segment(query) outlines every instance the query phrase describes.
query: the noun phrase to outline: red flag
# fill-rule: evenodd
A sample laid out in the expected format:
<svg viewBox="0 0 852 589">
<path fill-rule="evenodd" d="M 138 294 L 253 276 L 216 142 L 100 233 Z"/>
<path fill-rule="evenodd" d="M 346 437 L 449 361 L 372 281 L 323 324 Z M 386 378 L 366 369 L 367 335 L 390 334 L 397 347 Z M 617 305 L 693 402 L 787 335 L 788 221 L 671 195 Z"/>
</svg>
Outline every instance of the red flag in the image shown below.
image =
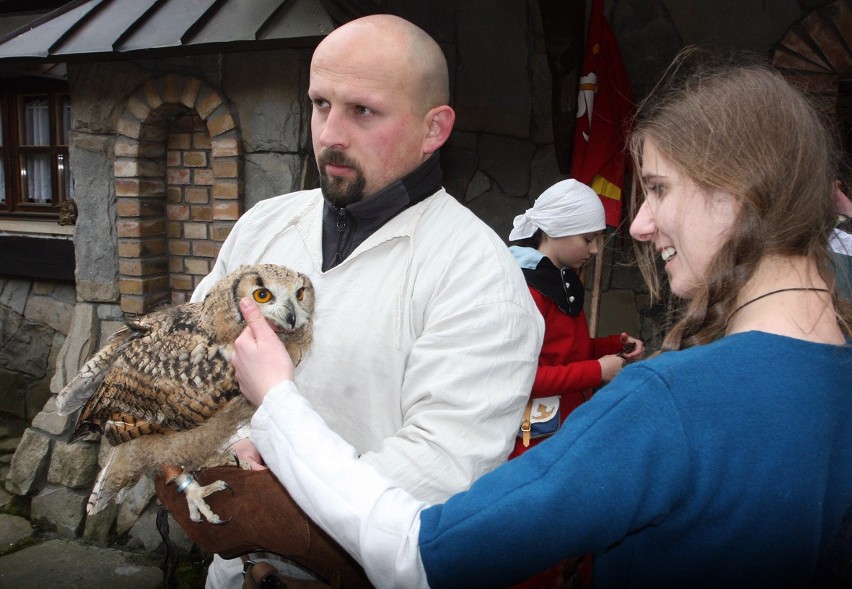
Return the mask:
<svg viewBox="0 0 852 589">
<path fill-rule="evenodd" d="M 621 223 L 624 181 L 626 169 L 629 164 L 625 151 L 625 144 L 629 125 L 635 109 L 629 78 L 623 64 L 617 42 L 608 22 L 603 15 L 603 0 L 593 0 L 581 74 L 573 153 L 572 174 L 575 179 L 592 187 L 599 195 L 604 205 L 607 225 L 616 227 Z"/>
</svg>

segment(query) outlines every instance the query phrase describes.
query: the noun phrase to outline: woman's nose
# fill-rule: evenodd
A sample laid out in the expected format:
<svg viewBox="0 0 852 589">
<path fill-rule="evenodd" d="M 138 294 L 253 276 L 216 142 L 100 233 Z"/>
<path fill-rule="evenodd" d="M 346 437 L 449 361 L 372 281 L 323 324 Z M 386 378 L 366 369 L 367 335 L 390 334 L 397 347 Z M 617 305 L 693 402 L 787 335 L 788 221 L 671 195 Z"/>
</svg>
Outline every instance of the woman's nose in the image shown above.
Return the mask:
<svg viewBox="0 0 852 589">
<path fill-rule="evenodd" d="M 649 241 L 653 238 L 656 228 L 653 215 L 646 200 L 642 204 L 636 214 L 630 226 L 630 236 L 639 241 Z"/>
</svg>

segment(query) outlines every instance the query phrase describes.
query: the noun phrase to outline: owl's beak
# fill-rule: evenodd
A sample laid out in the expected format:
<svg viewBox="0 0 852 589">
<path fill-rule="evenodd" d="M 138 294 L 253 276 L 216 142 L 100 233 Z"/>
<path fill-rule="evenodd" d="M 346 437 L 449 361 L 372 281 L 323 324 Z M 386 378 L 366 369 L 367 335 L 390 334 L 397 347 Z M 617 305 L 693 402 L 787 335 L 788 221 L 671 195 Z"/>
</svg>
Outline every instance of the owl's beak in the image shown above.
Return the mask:
<svg viewBox="0 0 852 589">
<path fill-rule="evenodd" d="M 296 323 L 296 319 L 295 308 L 292 301 L 288 301 L 285 305 L 286 311 L 285 319 L 290 329 L 294 328 Z"/>
<path fill-rule="evenodd" d="M 279 334 L 285 334 L 293 330 L 296 325 L 296 318 L 295 307 L 291 300 L 282 304 L 283 308 L 277 311 L 274 319 L 271 317 L 267 317 L 267 322 L 274 331 Z"/>
</svg>

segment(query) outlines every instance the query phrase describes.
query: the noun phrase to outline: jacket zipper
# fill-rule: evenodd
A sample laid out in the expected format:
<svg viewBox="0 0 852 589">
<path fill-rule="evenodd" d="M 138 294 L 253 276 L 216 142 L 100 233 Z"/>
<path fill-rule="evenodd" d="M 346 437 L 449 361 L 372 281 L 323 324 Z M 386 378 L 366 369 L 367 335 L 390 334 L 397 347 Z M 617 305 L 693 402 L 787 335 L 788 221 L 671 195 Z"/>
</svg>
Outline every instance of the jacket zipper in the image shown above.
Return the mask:
<svg viewBox="0 0 852 589">
<path fill-rule="evenodd" d="M 338 211 L 336 226 L 338 233 L 338 237 L 336 251 L 333 266 L 340 264 L 343 260 L 342 255 L 342 249 L 345 233 L 348 227 L 348 223 L 347 214 L 345 208 L 340 208 Z"/>
</svg>

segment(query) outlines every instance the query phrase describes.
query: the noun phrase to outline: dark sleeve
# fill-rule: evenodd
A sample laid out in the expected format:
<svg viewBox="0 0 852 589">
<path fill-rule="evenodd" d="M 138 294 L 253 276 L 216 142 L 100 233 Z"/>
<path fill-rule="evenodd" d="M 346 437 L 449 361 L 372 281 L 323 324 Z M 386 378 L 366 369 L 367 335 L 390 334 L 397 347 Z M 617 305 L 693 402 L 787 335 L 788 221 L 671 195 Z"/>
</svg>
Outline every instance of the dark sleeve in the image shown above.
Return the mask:
<svg viewBox="0 0 852 589">
<path fill-rule="evenodd" d="M 633 532 L 666 516 L 686 486 L 689 459 L 681 421 L 668 390 L 655 373 L 635 365 L 573 413 L 556 435 L 477 481 L 470 489 L 422 512 L 419 540 L 422 559 L 431 587 L 496 587 L 518 582 L 566 558 L 602 550 Z"/>
</svg>

